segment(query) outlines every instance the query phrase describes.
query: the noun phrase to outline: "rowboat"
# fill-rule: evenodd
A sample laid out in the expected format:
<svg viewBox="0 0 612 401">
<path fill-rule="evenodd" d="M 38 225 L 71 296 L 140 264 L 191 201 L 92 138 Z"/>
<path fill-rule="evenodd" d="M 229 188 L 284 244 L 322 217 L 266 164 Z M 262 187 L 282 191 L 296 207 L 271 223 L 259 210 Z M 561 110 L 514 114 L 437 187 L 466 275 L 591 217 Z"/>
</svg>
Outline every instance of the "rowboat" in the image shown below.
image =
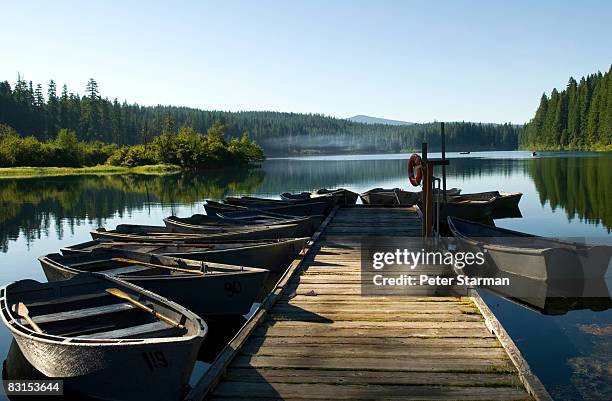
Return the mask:
<svg viewBox="0 0 612 401">
<path fill-rule="evenodd" d="M 312 211 L 305 214 L 328 214 L 337 203 L 337 197 L 323 197 L 300 200 L 296 200 L 288 201 L 245 196 L 240 198 L 232 197 L 227 197 L 224 202 L 232 205 L 243 206 L 251 208 L 260 208 L 279 206 L 302 205 L 320 204 L 322 203 L 326 204 L 324 210 Z"/>
<path fill-rule="evenodd" d="M 318 190 L 313 194 L 312 193 L 311 198 L 316 199 L 322 196 L 333 196 L 337 198 L 337 204 L 341 206 L 350 206 L 355 204 L 359 196 L 359 194 L 343 188 L 333 189 L 329 189 L 323 188 Z"/>
<path fill-rule="evenodd" d="M 419 192 L 411 192 L 402 190 L 398 188 L 391 189 L 375 188 L 359 195 L 363 203 L 369 205 L 392 205 L 413 206 L 418 202 L 419 196 Z"/>
<path fill-rule="evenodd" d="M 597 280 L 602 278 L 606 272 L 612 256 L 612 247 L 599 245 L 593 246 L 570 241 L 564 241 L 546 238 L 520 232 L 490 226 L 448 216 L 448 226 L 460 245 L 464 248 L 486 253 L 489 266 L 493 267 L 493 271 L 499 271 L 536 280 L 552 281 L 565 280 Z"/>
<path fill-rule="evenodd" d="M 280 199 L 287 201 L 296 201 L 321 198 L 322 197 L 328 197 L 332 196 L 337 198 L 337 204 L 341 206 L 349 206 L 355 204 L 359 195 L 356 193 L 343 188 L 331 189 L 321 188 L 314 193 L 304 192 L 297 194 L 293 194 L 286 192 L 280 194 Z"/>
<path fill-rule="evenodd" d="M 488 191 L 486 192 L 463 194 L 460 195 L 455 199 L 479 201 L 486 201 L 493 200 L 492 207 L 492 218 L 521 217 L 521 214 L 518 205 L 522 196 L 520 192 L 511 193 L 495 191 Z"/>
<path fill-rule="evenodd" d="M 212 227 L 239 229 L 259 228 L 263 226 L 269 226 L 293 224 L 297 225 L 295 236 L 310 236 L 316 230 L 323 220 L 323 215 L 297 217 L 292 216 L 268 215 L 261 213 L 254 213 L 246 216 L 236 217 L 222 215 L 212 216 L 197 214 L 187 218 L 183 218 L 172 216 L 163 219 L 166 226 L 178 232 L 193 233 L 205 232 Z"/>
<path fill-rule="evenodd" d="M 30 279 L 13 282 L 0 290 L 0 303 L 2 319 L 29 363 L 49 378 L 61 378 L 72 390 L 104 400 L 180 400 L 186 390 L 199 349 L 208 329 L 205 323 L 191 311 L 171 301 L 131 284 L 98 274 L 82 274 L 70 280 L 50 283 L 40 283 Z"/>
<path fill-rule="evenodd" d="M 298 194 L 294 194 L 287 192 L 285 192 L 281 194 L 280 195 L 281 200 L 288 201 L 302 200 L 306 200 L 311 198 L 311 193 L 309 192 L 302 192 Z"/>
<path fill-rule="evenodd" d="M 475 221 L 486 222 L 492 220 L 494 200 L 490 198 L 488 201 L 484 201 L 464 199 L 460 197 L 449 197 L 446 204 L 440 204 L 440 221 L 445 222 L 449 216 Z M 434 208 L 434 217 L 437 211 Z"/>
<path fill-rule="evenodd" d="M 449 188 L 451 189 L 447 189 L 446 192 L 447 196 L 455 196 L 460 195 L 462 190 L 458 188 Z M 434 188 L 433 190 L 433 194 L 443 194 L 444 191 L 440 189 Z"/>
<path fill-rule="evenodd" d="M 275 239 L 286 238 L 294 238 L 298 227 L 297 224 L 286 224 L 253 228 L 244 228 L 203 233 L 184 233 L 162 226 L 152 226 L 140 225 L 122 224 L 117 226 L 115 230 L 107 230 L 103 228 L 99 228 L 90 232 L 93 239 L 104 239 L 120 241 L 168 242 L 184 241 L 190 243 L 198 243 L 214 241 L 243 240 Z"/>
<path fill-rule="evenodd" d="M 63 255 L 92 252 L 101 249 L 112 249 L 123 250 L 195 260 L 233 265 L 240 265 L 263 268 L 276 272 L 283 271 L 296 257 L 309 239 L 308 237 L 300 238 L 285 239 L 274 241 L 260 241 L 213 243 L 198 244 L 180 243 L 163 244 L 159 243 L 118 242 L 99 240 L 90 241 L 60 249 Z"/>
<path fill-rule="evenodd" d="M 242 315 L 248 312 L 259 290 L 268 274 L 268 270 L 263 269 L 190 260 L 123 250 L 107 249 L 99 249 L 95 252 L 70 255 L 55 253 L 40 257 L 39 261 L 48 280 L 55 281 L 68 279 L 82 272 L 91 272 L 102 273 L 134 284 L 172 300 L 203 317 L 220 317 L 228 315 Z"/>
<path fill-rule="evenodd" d="M 207 215 L 212 216 L 223 214 L 223 218 L 227 218 L 233 215 L 235 218 L 246 217 L 262 214 L 280 216 L 287 218 L 287 216 L 300 217 L 310 215 L 325 215 L 329 207 L 327 203 L 321 202 L 317 202 L 309 204 L 297 204 L 291 203 L 283 205 L 269 205 L 251 206 L 247 207 L 234 205 L 212 201 L 207 201 L 204 207 Z M 234 214 L 233 212 L 244 212 Z"/>
</svg>

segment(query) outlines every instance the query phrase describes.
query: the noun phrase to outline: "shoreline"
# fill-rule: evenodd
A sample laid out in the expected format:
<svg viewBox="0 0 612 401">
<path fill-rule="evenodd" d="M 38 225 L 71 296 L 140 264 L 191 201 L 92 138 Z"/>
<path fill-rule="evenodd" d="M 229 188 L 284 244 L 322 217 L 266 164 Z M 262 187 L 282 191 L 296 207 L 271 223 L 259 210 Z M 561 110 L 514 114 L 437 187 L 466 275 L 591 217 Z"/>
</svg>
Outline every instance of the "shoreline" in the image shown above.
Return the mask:
<svg viewBox="0 0 612 401">
<path fill-rule="evenodd" d="M 88 167 L 18 167 L 0 168 L 0 179 L 32 178 L 43 177 L 81 175 L 103 175 L 126 174 L 161 175 L 178 173 L 183 170 L 179 166 L 173 165 L 160 164 L 156 165 L 151 165 L 132 167 L 127 167 L 104 165 L 100 165 Z"/>
</svg>

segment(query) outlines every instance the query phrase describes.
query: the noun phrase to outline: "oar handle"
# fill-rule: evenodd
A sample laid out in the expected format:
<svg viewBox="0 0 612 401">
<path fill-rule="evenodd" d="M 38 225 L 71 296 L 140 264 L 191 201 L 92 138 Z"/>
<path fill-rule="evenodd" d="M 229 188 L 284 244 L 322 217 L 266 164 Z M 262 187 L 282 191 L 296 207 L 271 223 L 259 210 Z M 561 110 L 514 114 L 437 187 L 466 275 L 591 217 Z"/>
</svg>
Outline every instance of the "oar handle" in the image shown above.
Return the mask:
<svg viewBox="0 0 612 401">
<path fill-rule="evenodd" d="M 187 273 L 194 274 L 204 275 L 205 273 L 201 271 L 197 270 L 187 269 L 156 264 L 123 258 L 111 258 L 112 261 L 125 263 L 134 264 L 169 270 Z"/>
<path fill-rule="evenodd" d="M 134 299 L 128 294 L 118 289 L 114 288 L 109 288 L 105 290 L 110 294 L 119 298 L 124 299 L 132 304 L 137 307 L 153 315 L 157 318 L 175 327 L 180 329 L 184 329 L 184 325 L 181 324 L 164 315 L 157 312 L 153 309 Z"/>
<path fill-rule="evenodd" d="M 13 307 L 14 311 L 28 323 L 34 330 L 35 331 L 39 333 L 43 333 L 43 331 L 33 320 L 29 315 L 27 308 L 24 303 L 14 304 Z"/>
<path fill-rule="evenodd" d="M 33 320 L 30 316 L 23 316 L 23 317 L 34 330 L 39 333 L 43 333 L 43 331 Z"/>
</svg>

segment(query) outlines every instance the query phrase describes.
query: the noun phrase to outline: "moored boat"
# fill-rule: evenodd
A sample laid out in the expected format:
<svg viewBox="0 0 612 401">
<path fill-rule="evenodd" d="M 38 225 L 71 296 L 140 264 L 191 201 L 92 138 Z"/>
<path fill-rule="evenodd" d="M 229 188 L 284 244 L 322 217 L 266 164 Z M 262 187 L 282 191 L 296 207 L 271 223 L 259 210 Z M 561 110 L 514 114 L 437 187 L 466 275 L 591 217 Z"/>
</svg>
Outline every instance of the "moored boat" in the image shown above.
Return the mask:
<svg viewBox="0 0 612 401">
<path fill-rule="evenodd" d="M 379 188 L 375 188 L 359 195 L 363 203 L 369 205 L 390 205 L 413 206 L 419 201 L 419 192 L 411 192 L 402 190 L 398 188 L 389 189 Z"/>
<path fill-rule="evenodd" d="M 311 198 L 311 193 L 309 192 L 302 192 L 298 194 L 293 194 L 289 192 L 285 192 L 280 194 L 281 201 L 282 200 L 289 201 L 302 200 L 306 200 Z"/>
<path fill-rule="evenodd" d="M 313 195 L 312 193 L 311 198 L 316 199 L 323 196 L 333 196 L 337 198 L 338 205 L 343 206 L 350 206 L 355 204 L 359 196 L 359 194 L 349 190 L 343 188 L 333 189 L 329 189 L 324 188 L 317 190 Z"/>
<path fill-rule="evenodd" d="M 452 233 L 462 247 L 476 251 L 485 251 L 490 265 L 500 271 L 537 280 L 593 280 L 600 279 L 605 275 L 612 256 L 612 246 L 588 245 L 575 242 L 546 238 L 501 228 L 493 227 L 453 217 L 448 217 L 448 225 Z"/>
<path fill-rule="evenodd" d="M 203 243 L 211 241 L 244 240 L 274 239 L 287 238 L 295 238 L 298 226 L 295 224 L 287 224 L 268 226 L 253 228 L 239 228 L 221 231 L 201 233 L 187 233 L 181 232 L 162 226 L 152 226 L 140 225 L 122 224 L 117 226 L 115 230 L 107 230 L 103 228 L 99 228 L 90 232 L 93 239 L 104 239 L 122 241 L 167 242 L 181 241 L 191 243 Z"/>
<path fill-rule="evenodd" d="M 240 206 L 211 201 L 208 201 L 204 206 L 207 215 L 213 216 L 222 214 L 226 218 L 236 212 L 244 212 L 233 214 L 236 218 L 241 217 L 249 217 L 261 214 L 268 214 L 287 218 L 288 216 L 297 217 L 312 215 L 324 215 L 328 213 L 329 205 L 327 202 L 317 202 L 306 204 L 295 203 L 281 204 L 272 204 L 244 206 Z"/>
<path fill-rule="evenodd" d="M 310 236 L 316 230 L 323 220 L 324 216 L 320 215 L 306 216 L 301 217 L 266 215 L 262 213 L 257 213 L 246 216 L 238 217 L 225 216 L 223 214 L 212 217 L 207 215 L 197 214 L 187 218 L 183 218 L 172 216 L 163 219 L 165 226 L 178 232 L 193 233 L 206 232 L 210 227 L 214 227 L 246 229 L 260 228 L 264 226 L 284 225 L 293 224 L 297 225 L 295 236 Z"/>
<path fill-rule="evenodd" d="M 206 324 L 192 312 L 175 303 L 134 285 L 101 275 L 85 274 L 63 282 L 42 283 L 32 280 L 21 280 L 10 284 L 0 290 L 0 304 L 3 323 L 7 326 L 28 362 L 47 377 L 62 379 L 70 388 L 98 399 L 115 400 L 180 400 L 184 395 L 201 344 L 208 330 Z"/>
<path fill-rule="evenodd" d="M 487 191 L 485 192 L 472 193 L 459 195 L 454 199 L 481 201 L 487 201 L 492 200 L 492 218 L 521 217 L 520 211 L 518 205 L 523 194 L 519 192 L 510 193 L 495 191 Z"/>
<path fill-rule="evenodd" d="M 233 242 L 197 244 L 181 243 L 162 244 L 157 243 L 119 242 L 99 240 L 90 241 L 61 249 L 62 254 L 66 255 L 93 252 L 99 249 L 112 249 L 132 251 L 202 261 L 233 265 L 240 265 L 263 268 L 276 272 L 283 271 L 296 257 L 309 239 L 310 238 L 296 238 L 266 241 Z"/>
<path fill-rule="evenodd" d="M 494 201 L 491 199 L 487 201 L 471 200 L 464 200 L 460 198 L 450 198 L 445 206 L 441 205 L 440 214 L 440 221 L 446 221 L 448 216 L 457 217 L 474 221 L 486 221 L 491 219 L 493 214 L 493 205 Z"/>
<path fill-rule="evenodd" d="M 203 317 L 220 317 L 228 315 L 242 315 L 248 312 L 268 273 L 265 269 L 198 261 L 123 250 L 107 249 L 100 249 L 95 252 L 70 255 L 51 254 L 38 258 L 48 281 L 66 280 L 82 272 L 102 273 L 134 284 L 172 300 Z"/>
<path fill-rule="evenodd" d="M 261 208 L 279 206 L 302 205 L 319 204 L 323 203 L 325 206 L 324 210 L 312 211 L 305 213 L 308 214 L 328 214 L 337 203 L 337 197 L 329 196 L 299 200 L 288 201 L 246 196 L 241 198 L 233 197 L 226 197 L 224 202 L 232 205 L 243 206 L 251 208 Z"/>
</svg>

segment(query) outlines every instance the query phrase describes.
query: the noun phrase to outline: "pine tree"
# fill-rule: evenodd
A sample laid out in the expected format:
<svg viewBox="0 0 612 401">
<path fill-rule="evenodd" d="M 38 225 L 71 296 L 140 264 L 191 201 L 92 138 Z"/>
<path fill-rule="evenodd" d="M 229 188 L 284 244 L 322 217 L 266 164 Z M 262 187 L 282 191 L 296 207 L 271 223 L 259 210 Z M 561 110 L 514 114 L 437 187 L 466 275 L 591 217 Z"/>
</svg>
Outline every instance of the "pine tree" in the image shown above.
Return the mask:
<svg viewBox="0 0 612 401">
<path fill-rule="evenodd" d="M 567 140 L 563 145 L 572 148 L 576 148 L 576 138 L 579 133 L 579 123 L 578 100 L 578 85 L 576 81 L 573 77 L 570 77 L 567 87 L 567 102 L 568 100 L 567 109 Z"/>
<path fill-rule="evenodd" d="M 174 117 L 171 113 L 166 113 L 163 123 L 162 134 L 168 134 L 172 135 L 176 133 L 176 123 Z"/>
<path fill-rule="evenodd" d="M 590 105 L 589 110 L 587 122 L 587 129 L 585 134 L 586 140 L 586 144 L 590 147 L 594 146 L 598 142 L 599 120 L 599 109 L 601 101 L 601 85 L 599 80 L 595 86 L 592 96 L 592 101 Z"/>
</svg>

